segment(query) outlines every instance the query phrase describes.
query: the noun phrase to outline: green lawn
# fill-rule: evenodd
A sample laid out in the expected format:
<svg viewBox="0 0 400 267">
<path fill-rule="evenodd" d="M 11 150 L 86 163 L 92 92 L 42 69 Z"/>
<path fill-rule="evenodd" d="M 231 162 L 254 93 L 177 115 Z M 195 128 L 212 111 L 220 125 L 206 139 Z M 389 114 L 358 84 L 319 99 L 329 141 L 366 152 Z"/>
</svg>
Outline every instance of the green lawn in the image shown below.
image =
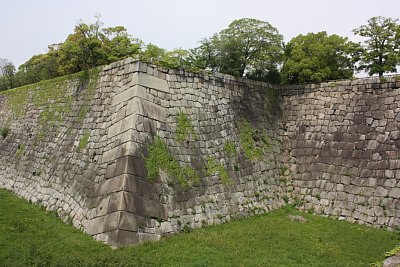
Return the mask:
<svg viewBox="0 0 400 267">
<path fill-rule="evenodd" d="M 163 239 L 159 242 L 147 243 L 143 245 L 113 250 L 70 226 L 63 223 L 51 213 L 45 212 L 42 208 L 31 205 L 4 190 L 0 190 L 0 266 L 170 266 L 314 266 L 369 266 L 369 263 L 384 260 L 384 253 L 399 244 L 400 238 L 399 233 L 352 224 L 302 213 L 288 207 L 260 216 L 235 221 L 218 226 L 194 230 L 190 233 L 181 234 Z M 289 214 L 300 214 L 309 220 L 304 223 L 295 222 L 288 219 Z"/>
</svg>

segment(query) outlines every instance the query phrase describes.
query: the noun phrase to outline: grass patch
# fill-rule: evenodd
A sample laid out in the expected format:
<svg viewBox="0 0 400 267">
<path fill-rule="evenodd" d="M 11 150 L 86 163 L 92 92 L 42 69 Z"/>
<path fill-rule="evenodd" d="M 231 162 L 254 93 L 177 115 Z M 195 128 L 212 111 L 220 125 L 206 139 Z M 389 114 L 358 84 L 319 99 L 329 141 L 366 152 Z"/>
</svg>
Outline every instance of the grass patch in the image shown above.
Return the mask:
<svg viewBox="0 0 400 267">
<path fill-rule="evenodd" d="M 45 212 L 42 208 L 31 205 L 4 190 L 0 190 L 0 266 L 140 266 L 271 266 L 275 267 L 300 266 L 369 266 L 369 263 L 384 260 L 384 253 L 399 244 L 399 233 L 362 226 L 302 213 L 288 207 L 263 215 L 235 221 L 218 226 L 192 230 L 190 233 L 176 235 L 163 239 L 159 242 L 124 248 L 113 251 L 109 248 L 61 221 L 50 212 Z M 288 215 L 300 215 L 306 218 L 308 222 L 302 223 L 289 220 Z"/>
</svg>

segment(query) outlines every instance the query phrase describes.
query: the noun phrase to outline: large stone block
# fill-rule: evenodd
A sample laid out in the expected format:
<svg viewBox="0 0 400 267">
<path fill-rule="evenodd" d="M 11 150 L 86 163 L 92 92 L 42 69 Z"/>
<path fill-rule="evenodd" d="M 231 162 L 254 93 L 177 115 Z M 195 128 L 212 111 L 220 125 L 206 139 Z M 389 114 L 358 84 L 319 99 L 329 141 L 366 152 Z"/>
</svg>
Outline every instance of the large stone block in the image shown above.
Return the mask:
<svg viewBox="0 0 400 267">
<path fill-rule="evenodd" d="M 170 89 L 169 88 L 168 83 L 165 79 L 161 79 L 157 77 L 150 75 L 146 73 L 139 73 L 141 72 L 137 73 L 137 83 L 142 86 L 149 88 L 158 90 L 166 93 L 170 93 Z"/>
</svg>

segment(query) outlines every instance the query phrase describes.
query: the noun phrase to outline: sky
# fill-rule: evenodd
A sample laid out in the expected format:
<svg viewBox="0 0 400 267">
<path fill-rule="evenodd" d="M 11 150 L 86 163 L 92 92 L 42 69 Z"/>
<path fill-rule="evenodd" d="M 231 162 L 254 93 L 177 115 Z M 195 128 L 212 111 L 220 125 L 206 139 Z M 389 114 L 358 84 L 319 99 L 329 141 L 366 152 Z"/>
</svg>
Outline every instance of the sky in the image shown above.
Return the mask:
<svg viewBox="0 0 400 267">
<path fill-rule="evenodd" d="M 209 37 L 227 27 L 233 20 L 243 18 L 253 18 L 270 22 L 284 37 L 285 42 L 298 35 L 313 32 L 325 31 L 329 34 L 336 34 L 349 37 L 352 41 L 363 41 L 358 37 L 353 35 L 352 30 L 361 25 L 367 24 L 368 19 L 374 16 L 382 16 L 396 18 L 400 17 L 400 0 L 330 0 L 263 0 L 203 0 L 199 1 L 187 0 L 40 0 L 0 0 L 1 11 L 0 20 L 0 58 L 6 58 L 18 66 L 36 54 L 46 53 L 48 44 L 64 42 L 69 33 L 73 32 L 74 27 L 81 18 L 86 23 L 95 23 L 95 14 L 100 14 L 105 27 L 118 26 L 125 26 L 130 34 L 142 40 L 146 43 L 152 43 L 169 50 L 176 48 L 190 49 L 196 47 L 201 39 Z"/>
</svg>

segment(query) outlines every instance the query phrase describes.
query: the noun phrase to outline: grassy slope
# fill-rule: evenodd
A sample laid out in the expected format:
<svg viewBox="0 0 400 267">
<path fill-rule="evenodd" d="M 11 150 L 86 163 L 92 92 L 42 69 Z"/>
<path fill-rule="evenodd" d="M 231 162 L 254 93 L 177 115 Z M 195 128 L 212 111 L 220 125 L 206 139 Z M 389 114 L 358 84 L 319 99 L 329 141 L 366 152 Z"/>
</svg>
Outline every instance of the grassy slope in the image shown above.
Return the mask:
<svg viewBox="0 0 400 267">
<path fill-rule="evenodd" d="M 183 234 L 165 238 L 158 242 L 120 249 L 112 251 L 110 248 L 95 241 L 90 237 L 63 223 L 52 214 L 44 211 L 39 207 L 31 205 L 4 190 L 0 190 L 0 266 L 275 266 L 367 266 L 371 262 L 382 260 L 384 252 L 393 248 L 400 240 L 400 234 L 300 213 L 291 208 L 286 208 L 264 215 L 236 221 L 215 227 L 209 227 L 195 230 L 188 234 Z M 294 222 L 287 219 L 287 214 L 300 214 L 309 220 L 305 223 Z"/>
</svg>

